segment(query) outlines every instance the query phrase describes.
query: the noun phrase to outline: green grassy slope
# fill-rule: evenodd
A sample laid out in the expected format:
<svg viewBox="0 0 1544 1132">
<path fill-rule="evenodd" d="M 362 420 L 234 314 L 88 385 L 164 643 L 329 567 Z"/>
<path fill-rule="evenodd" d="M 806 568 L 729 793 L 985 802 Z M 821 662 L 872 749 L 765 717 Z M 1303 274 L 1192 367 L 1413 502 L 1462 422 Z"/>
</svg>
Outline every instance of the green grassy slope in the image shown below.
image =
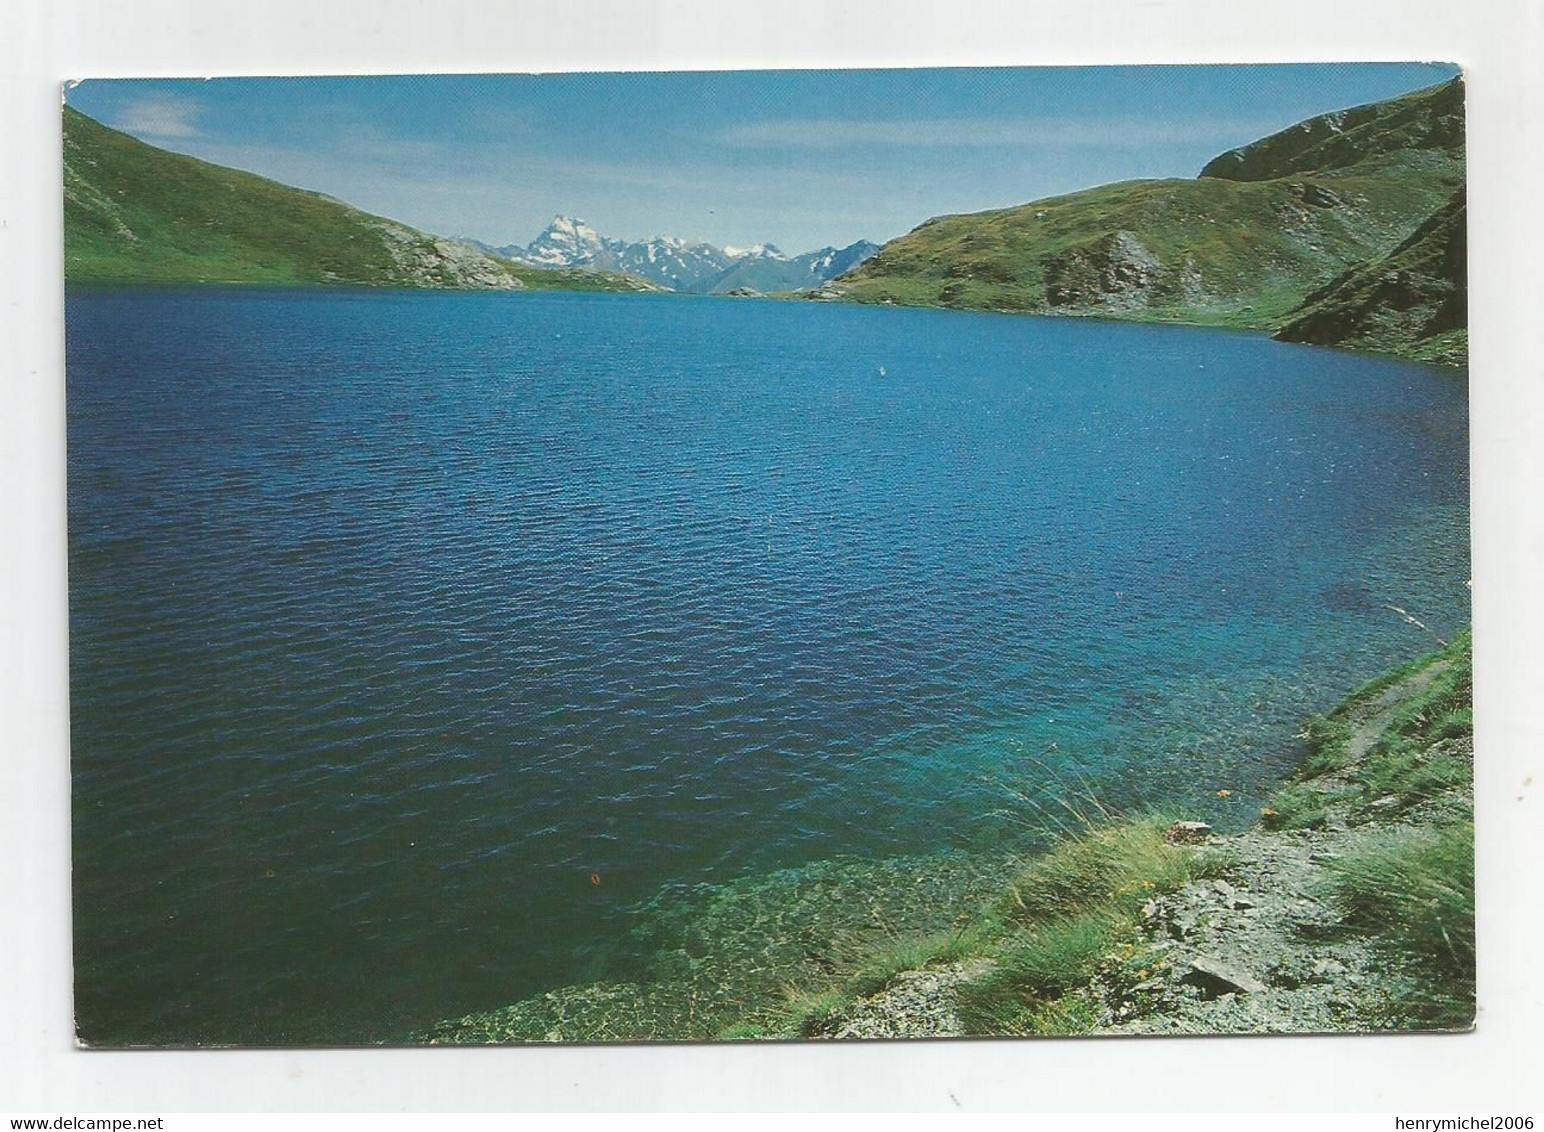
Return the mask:
<svg viewBox="0 0 1544 1132">
<path fill-rule="evenodd" d="M 1456 194 L 1390 254 L 1351 269 L 1311 294 L 1276 335 L 1282 340 L 1344 346 L 1390 353 L 1447 364 L 1463 364 L 1467 355 L 1466 210 L 1462 194 Z"/>
<path fill-rule="evenodd" d="M 654 288 L 628 277 L 600 273 L 544 271 L 511 264 L 476 250 L 361 211 L 326 196 L 289 187 L 261 177 L 161 150 L 107 127 L 66 106 L 63 117 L 66 278 L 73 282 L 225 282 L 287 284 L 340 284 L 446 288 L 631 290 Z"/>
<path fill-rule="evenodd" d="M 1263 172 L 1275 161 L 1291 170 L 1282 176 L 1250 181 L 1210 174 L 1196 180 L 1126 181 L 997 211 L 933 219 L 887 246 L 875 257 L 831 286 L 832 291 L 856 301 L 1275 327 L 1313 291 L 1349 268 L 1391 251 L 1463 184 L 1461 125 L 1453 127 L 1450 113 L 1457 88 L 1450 85 L 1400 99 L 1398 111 L 1382 110 L 1356 134 L 1289 153 L 1278 143 L 1235 163 L 1246 172 Z M 1367 160 L 1347 163 L 1345 145 L 1368 144 Z M 1293 128 L 1314 137 L 1324 128 L 1315 120 Z M 1323 169 L 1303 167 L 1320 158 L 1328 163 Z"/>
</svg>

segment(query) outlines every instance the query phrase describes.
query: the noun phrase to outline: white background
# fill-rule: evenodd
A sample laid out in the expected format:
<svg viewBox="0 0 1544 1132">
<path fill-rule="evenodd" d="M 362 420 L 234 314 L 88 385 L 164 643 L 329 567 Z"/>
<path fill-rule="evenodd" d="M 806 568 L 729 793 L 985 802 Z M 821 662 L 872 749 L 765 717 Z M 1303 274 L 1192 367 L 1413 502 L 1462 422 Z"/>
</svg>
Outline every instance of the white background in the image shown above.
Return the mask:
<svg viewBox="0 0 1544 1132">
<path fill-rule="evenodd" d="M 1526 0 L 1290 0 L 1082 0 L 1033 3 L 839 0 L 497 3 L 493 0 L 363 0 L 338 7 L 315 0 L 9 0 L 0 7 L 0 873 L 0 1114 L 298 1110 L 521 1110 L 555 1108 L 878 1108 L 883 1109 L 1520 1111 L 1540 1102 L 1541 924 L 1540 752 L 1544 747 L 1540 582 L 1544 582 L 1540 305 L 1540 7 Z M 1481 1015 L 1477 1034 L 1455 1037 L 1070 1041 L 800 1046 L 160 1053 L 84 1053 L 71 1048 L 61 238 L 57 84 L 66 78 L 103 76 L 1313 60 L 1454 60 L 1466 66 L 1469 92 L 1473 453 L 1480 886 Z"/>
</svg>

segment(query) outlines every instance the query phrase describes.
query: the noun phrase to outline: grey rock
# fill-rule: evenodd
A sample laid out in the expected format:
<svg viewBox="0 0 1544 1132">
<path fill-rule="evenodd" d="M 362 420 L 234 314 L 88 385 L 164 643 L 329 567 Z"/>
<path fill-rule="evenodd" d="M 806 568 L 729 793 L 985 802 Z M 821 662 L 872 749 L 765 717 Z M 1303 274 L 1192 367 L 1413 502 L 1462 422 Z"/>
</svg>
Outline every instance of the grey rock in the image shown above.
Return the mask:
<svg viewBox="0 0 1544 1132">
<path fill-rule="evenodd" d="M 1165 835 L 1170 842 L 1197 842 L 1206 840 L 1213 832 L 1212 828 L 1208 823 L 1197 821 L 1180 821 L 1172 824 Z"/>
<path fill-rule="evenodd" d="M 1265 983 L 1254 976 L 1219 960 L 1204 956 L 1192 959 L 1183 981 L 1199 988 L 1204 993 L 1212 997 L 1234 993 L 1261 993 L 1268 989 Z"/>
<path fill-rule="evenodd" d="M 1169 931 L 1171 936 L 1176 939 L 1183 940 L 1195 934 L 1199 928 L 1201 922 L 1199 917 L 1195 912 L 1180 912 L 1169 922 Z"/>
<path fill-rule="evenodd" d="M 1304 202 L 1315 207 L 1324 208 L 1330 208 L 1342 206 L 1344 202 L 1340 196 L 1329 189 L 1317 183 L 1307 182 L 1297 187 L 1299 195 Z"/>
</svg>

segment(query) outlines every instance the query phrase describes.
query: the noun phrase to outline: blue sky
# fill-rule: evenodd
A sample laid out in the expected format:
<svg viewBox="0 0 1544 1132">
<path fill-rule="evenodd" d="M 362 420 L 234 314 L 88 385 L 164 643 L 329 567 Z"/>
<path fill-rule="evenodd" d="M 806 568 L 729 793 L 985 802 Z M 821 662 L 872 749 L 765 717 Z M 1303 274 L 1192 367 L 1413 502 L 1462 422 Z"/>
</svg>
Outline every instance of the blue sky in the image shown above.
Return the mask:
<svg viewBox="0 0 1544 1132">
<path fill-rule="evenodd" d="M 475 237 L 495 244 L 526 243 L 557 213 L 580 216 L 607 235 L 636 239 L 665 234 L 742 245 L 769 240 L 791 253 L 866 237 L 883 243 L 935 215 L 1005 206 L 1101 183 L 1141 177 L 1190 177 L 1215 154 L 1322 112 L 1384 98 L 1443 81 L 1457 72 L 1441 63 L 1312 65 L 818 71 L 167 80 L 87 80 L 68 91 L 71 106 L 153 144 L 333 195 L 360 207 L 441 234 Z"/>
</svg>

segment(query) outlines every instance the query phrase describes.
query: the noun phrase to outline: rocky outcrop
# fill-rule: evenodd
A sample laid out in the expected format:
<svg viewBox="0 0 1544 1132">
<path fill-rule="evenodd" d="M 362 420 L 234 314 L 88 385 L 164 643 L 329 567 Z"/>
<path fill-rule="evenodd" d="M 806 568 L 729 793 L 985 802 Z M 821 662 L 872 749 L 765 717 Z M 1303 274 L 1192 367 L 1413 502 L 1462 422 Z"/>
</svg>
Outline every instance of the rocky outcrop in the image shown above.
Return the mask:
<svg viewBox="0 0 1544 1132">
<path fill-rule="evenodd" d="M 1053 307 L 1100 308 L 1114 310 L 1131 310 L 1148 305 L 1150 295 L 1160 278 L 1162 266 L 1159 260 L 1132 232 L 1121 230 L 1066 250 L 1049 261 L 1046 267 L 1046 301 Z"/>
<path fill-rule="evenodd" d="M 1462 783 L 1415 797 L 1359 801 L 1358 769 L 1419 697 L 1457 663 L 1444 658 L 1361 700 L 1347 714 L 1340 769 L 1301 780 L 1295 789 L 1310 789 L 1323 806 L 1322 819 L 1287 829 L 1256 828 L 1208 843 L 1229 862 L 1221 877 L 1197 882 L 1147 903 L 1142 912 L 1143 947 L 1155 956 L 1150 977 L 1132 986 L 1104 978 L 1091 989 L 1104 1006 L 1100 1033 L 1336 1032 L 1381 1028 L 1389 1005 L 1413 989 L 1412 973 L 1377 946 L 1376 936 L 1354 929 L 1333 894 L 1344 863 L 1393 838 L 1418 839 L 1437 836 L 1468 805 Z M 1443 737 L 1415 759 L 1431 759 L 1442 748 L 1472 760 L 1472 736 Z"/>
<path fill-rule="evenodd" d="M 367 218 L 385 239 L 387 248 L 394 264 L 393 279 L 400 284 L 412 286 L 507 290 L 524 289 L 525 284 L 490 256 L 460 242 L 427 235 L 394 222 Z"/>
</svg>

